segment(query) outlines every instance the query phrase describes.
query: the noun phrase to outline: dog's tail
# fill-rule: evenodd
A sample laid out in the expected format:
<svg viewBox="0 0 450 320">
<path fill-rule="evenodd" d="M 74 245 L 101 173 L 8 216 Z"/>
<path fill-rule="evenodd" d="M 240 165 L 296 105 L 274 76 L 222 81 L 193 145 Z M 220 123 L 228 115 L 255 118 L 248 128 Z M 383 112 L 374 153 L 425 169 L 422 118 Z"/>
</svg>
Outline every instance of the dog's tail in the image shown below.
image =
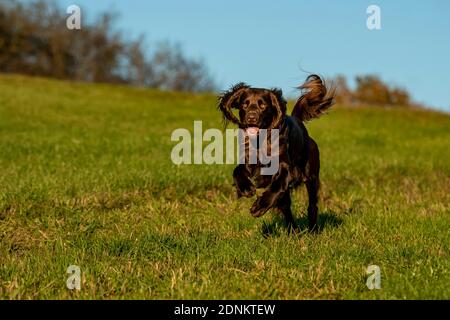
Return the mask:
<svg viewBox="0 0 450 320">
<path fill-rule="evenodd" d="M 298 87 L 302 92 L 302 94 L 296 102 L 292 112 L 292 115 L 300 121 L 308 121 L 317 118 L 326 112 L 334 103 L 334 90 L 328 91 L 321 77 L 315 74 L 310 74 L 307 78 L 304 84 Z"/>
</svg>

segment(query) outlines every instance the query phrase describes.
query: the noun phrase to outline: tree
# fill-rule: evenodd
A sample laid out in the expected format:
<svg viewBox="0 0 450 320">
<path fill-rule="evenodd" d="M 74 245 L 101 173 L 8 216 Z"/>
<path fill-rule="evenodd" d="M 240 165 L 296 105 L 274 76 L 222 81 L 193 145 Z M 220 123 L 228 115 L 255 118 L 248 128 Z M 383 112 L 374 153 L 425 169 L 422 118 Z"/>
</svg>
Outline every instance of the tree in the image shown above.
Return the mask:
<svg viewBox="0 0 450 320">
<path fill-rule="evenodd" d="M 332 86 L 336 88 L 335 95 L 336 95 L 335 99 L 336 103 L 341 104 L 351 104 L 353 100 L 353 94 L 349 87 L 348 87 L 346 78 L 342 75 L 338 75 L 330 82 L 332 82 Z"/>
<path fill-rule="evenodd" d="M 70 30 L 66 28 L 66 13 L 53 2 L 41 0 L 24 4 L 15 0 L 7 0 L 0 4 L 0 72 L 26 74 L 93 82 L 117 82 L 140 86 L 146 86 L 168 90 L 189 91 L 212 91 L 215 87 L 214 82 L 202 60 L 190 59 L 183 54 L 179 45 L 164 43 L 158 45 L 153 55 L 149 55 L 144 48 L 145 40 L 142 36 L 135 40 L 124 40 L 121 33 L 114 28 L 115 15 L 107 13 L 102 15 L 92 24 L 83 24 L 81 30 Z"/>
<path fill-rule="evenodd" d="M 357 104 L 362 105 L 389 106 L 419 106 L 412 102 L 409 93 L 404 89 L 392 86 L 384 82 L 378 77 L 374 75 L 362 75 L 356 76 L 356 88 L 353 90 L 349 88 L 345 76 L 339 75 L 332 80 L 333 84 L 336 88 L 336 102 L 340 104 L 353 105 Z"/>
<path fill-rule="evenodd" d="M 173 45 L 167 42 L 161 42 L 158 46 L 150 62 L 153 68 L 152 79 L 150 85 L 151 87 L 181 91 L 202 92 L 213 91 L 215 87 L 214 81 L 207 71 L 203 60 L 195 60 L 186 58 L 182 53 L 180 45 L 178 44 Z"/>
</svg>

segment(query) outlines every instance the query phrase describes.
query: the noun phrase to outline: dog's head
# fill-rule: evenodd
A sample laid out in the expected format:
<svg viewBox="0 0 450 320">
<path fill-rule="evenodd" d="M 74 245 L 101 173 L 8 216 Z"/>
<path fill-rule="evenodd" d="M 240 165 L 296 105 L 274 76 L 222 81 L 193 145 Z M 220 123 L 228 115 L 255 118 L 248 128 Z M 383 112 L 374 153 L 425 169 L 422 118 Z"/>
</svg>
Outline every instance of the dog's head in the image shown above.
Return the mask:
<svg viewBox="0 0 450 320">
<path fill-rule="evenodd" d="M 219 98 L 219 109 L 222 111 L 225 121 L 230 121 L 236 124 L 241 128 L 252 134 L 257 133 L 259 129 L 269 129 L 278 128 L 282 122 L 286 112 L 286 102 L 282 96 L 282 91 L 278 89 L 270 89 L 253 88 L 243 83 L 239 83 L 223 94 Z M 238 115 L 233 114 L 233 109 L 238 110 Z"/>
</svg>

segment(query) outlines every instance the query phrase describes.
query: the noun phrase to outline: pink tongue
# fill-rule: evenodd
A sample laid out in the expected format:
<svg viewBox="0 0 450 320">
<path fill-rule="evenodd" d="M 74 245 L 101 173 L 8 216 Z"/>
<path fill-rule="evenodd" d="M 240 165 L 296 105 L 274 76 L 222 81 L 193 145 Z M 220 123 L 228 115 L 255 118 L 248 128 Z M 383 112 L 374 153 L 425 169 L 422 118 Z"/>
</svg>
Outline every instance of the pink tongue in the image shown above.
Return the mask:
<svg viewBox="0 0 450 320">
<path fill-rule="evenodd" d="M 257 135 L 259 130 L 259 128 L 255 127 L 250 127 L 246 129 L 247 134 L 251 136 Z"/>
</svg>

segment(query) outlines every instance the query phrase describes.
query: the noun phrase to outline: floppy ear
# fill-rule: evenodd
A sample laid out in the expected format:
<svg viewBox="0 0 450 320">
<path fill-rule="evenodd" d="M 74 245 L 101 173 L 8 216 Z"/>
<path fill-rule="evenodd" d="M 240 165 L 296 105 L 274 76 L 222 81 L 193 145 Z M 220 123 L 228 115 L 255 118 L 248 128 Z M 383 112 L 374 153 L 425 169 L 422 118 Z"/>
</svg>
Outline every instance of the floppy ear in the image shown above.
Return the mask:
<svg viewBox="0 0 450 320">
<path fill-rule="evenodd" d="M 218 109 L 223 113 L 224 121 L 231 121 L 231 122 L 239 125 L 240 123 L 239 119 L 233 114 L 232 109 L 235 108 L 239 108 L 238 101 L 242 94 L 250 87 L 246 84 L 241 82 L 235 85 L 229 90 L 223 93 L 219 98 L 219 102 Z"/>
<path fill-rule="evenodd" d="M 276 112 L 276 114 L 270 128 L 274 129 L 278 128 L 281 124 L 286 113 L 286 107 L 287 101 L 283 98 L 282 94 L 282 90 L 278 89 L 271 89 L 270 92 L 271 103 L 274 108 L 275 108 Z"/>
</svg>

